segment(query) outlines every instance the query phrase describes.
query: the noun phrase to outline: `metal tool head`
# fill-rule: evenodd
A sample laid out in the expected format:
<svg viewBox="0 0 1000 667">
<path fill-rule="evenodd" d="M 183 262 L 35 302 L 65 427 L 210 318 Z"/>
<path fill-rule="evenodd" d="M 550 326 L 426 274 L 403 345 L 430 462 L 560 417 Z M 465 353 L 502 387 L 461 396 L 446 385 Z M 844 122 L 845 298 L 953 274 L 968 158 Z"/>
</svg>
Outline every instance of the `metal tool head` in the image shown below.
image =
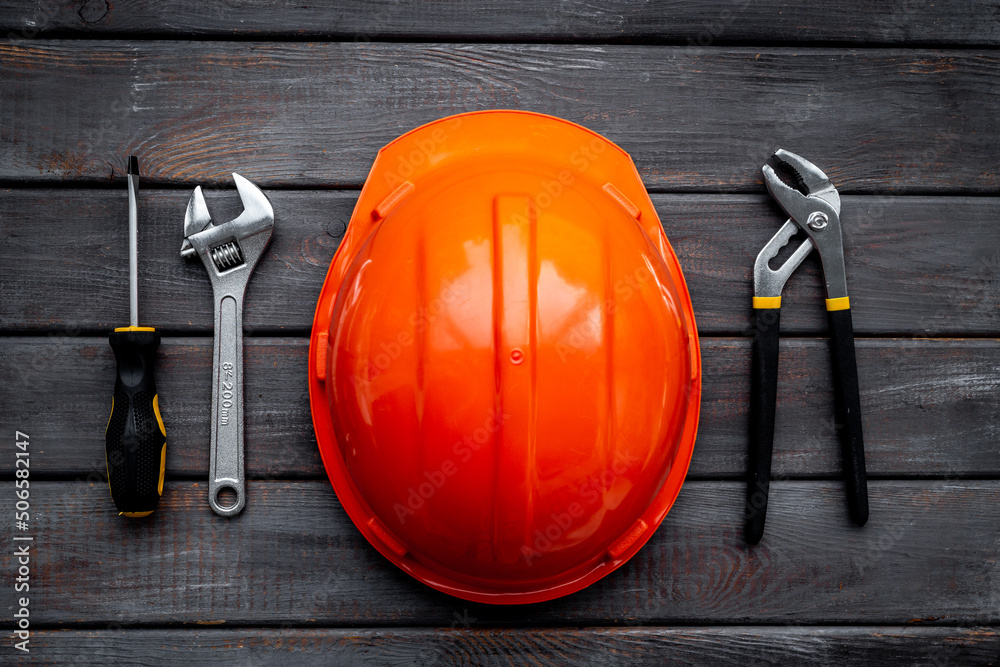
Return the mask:
<svg viewBox="0 0 1000 667">
<path fill-rule="evenodd" d="M 797 178 L 809 195 L 824 198 L 839 210 L 840 203 L 839 194 L 826 174 L 815 165 L 802 157 L 782 149 L 778 149 L 773 156 L 774 159 L 792 169 Z"/>
<path fill-rule="evenodd" d="M 197 186 L 189 201 L 184 220 L 184 239 L 182 243 L 181 256 L 187 258 L 195 257 L 195 251 L 187 237 L 202 231 L 212 224 L 211 217 L 205 201 L 201 186 Z"/>
<path fill-rule="evenodd" d="M 130 286 L 129 298 L 130 308 L 130 327 L 138 327 L 138 233 L 137 204 L 140 176 L 138 159 L 134 155 L 129 157 L 127 173 L 129 208 L 129 264 Z"/>
<path fill-rule="evenodd" d="M 841 204 L 839 194 L 825 173 L 809 161 L 791 152 L 780 149 L 772 155 L 775 161 L 788 167 L 805 190 L 805 194 L 783 182 L 770 165 L 765 165 L 762 169 L 766 186 L 771 194 L 793 219 L 803 218 L 799 224 L 805 224 L 805 220 L 814 210 L 830 208 L 839 216 Z"/>
<path fill-rule="evenodd" d="M 769 192 L 794 223 L 806 233 L 819 252 L 822 260 L 828 298 L 846 296 L 846 281 L 843 256 L 843 246 L 840 220 L 841 200 L 838 192 L 824 172 L 807 160 L 791 152 L 779 149 L 773 156 L 775 161 L 790 168 L 805 190 L 805 194 L 783 182 L 769 164 L 762 167 L 765 183 Z"/>
<path fill-rule="evenodd" d="M 182 257 L 191 258 L 197 255 L 201 257 L 212 278 L 240 269 L 252 270 L 269 242 L 273 230 L 274 218 L 273 208 L 265 195 L 257 186 L 237 173 L 232 174 L 244 208 L 243 212 L 234 220 L 221 224 L 213 224 L 200 186 L 196 187 L 189 201 L 184 222 L 184 239 L 181 250 Z"/>
</svg>

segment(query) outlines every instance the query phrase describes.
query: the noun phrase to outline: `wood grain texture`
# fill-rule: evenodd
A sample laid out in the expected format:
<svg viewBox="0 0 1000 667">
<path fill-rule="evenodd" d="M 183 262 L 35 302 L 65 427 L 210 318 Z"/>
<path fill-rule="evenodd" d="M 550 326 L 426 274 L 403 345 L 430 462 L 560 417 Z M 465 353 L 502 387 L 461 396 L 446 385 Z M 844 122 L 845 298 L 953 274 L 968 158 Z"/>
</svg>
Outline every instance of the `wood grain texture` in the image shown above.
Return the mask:
<svg viewBox="0 0 1000 667">
<path fill-rule="evenodd" d="M 940 627 L 778 627 L 756 626 L 720 628 L 699 627 L 681 628 L 648 627 L 572 629 L 471 629 L 471 617 L 458 615 L 447 629 L 340 629 L 56 630 L 39 632 L 32 638 L 33 658 L 39 664 L 102 665 L 121 662 L 190 665 L 209 661 L 214 665 L 255 665 L 292 660 L 297 665 L 341 665 L 430 666 L 461 665 L 508 666 L 512 664 L 644 667 L 714 665 L 794 664 L 803 667 L 841 667 L 846 664 L 862 667 L 883 667 L 887 664 L 996 665 L 1000 660 L 1000 634 L 995 627 L 950 628 Z"/>
<path fill-rule="evenodd" d="M 735 482 L 687 482 L 669 516 L 644 548 L 620 569 L 581 592 L 543 604 L 509 607 L 468 603 L 431 590 L 386 561 L 363 538 L 340 507 L 327 481 L 259 481 L 248 484 L 247 508 L 235 519 L 219 518 L 208 508 L 205 483 L 168 482 L 158 511 L 143 521 L 126 521 L 116 515 L 103 482 L 38 482 L 32 484 L 32 520 L 38 539 L 34 550 L 32 619 L 35 629 L 116 623 L 124 625 L 195 624 L 407 625 L 446 626 L 467 613 L 477 626 L 554 624 L 793 623 L 908 624 L 917 622 L 966 625 L 1000 623 L 1000 583 L 996 568 L 1000 550 L 1000 481 L 877 481 L 870 484 L 871 519 L 864 529 L 850 524 L 840 483 L 794 481 L 773 483 L 764 542 L 752 549 L 742 541 L 743 486 Z M 0 555 L 1 584 L 12 591 L 12 549 Z"/>
<path fill-rule="evenodd" d="M 846 263 L 855 329 L 861 335 L 934 336 L 1000 336 L 1000 232 L 995 215 L 1000 198 L 846 196 L 843 205 Z M 110 190 L 46 189 L 0 189 L 0 331 L 62 335 L 80 333 L 103 334 L 128 318 L 127 203 L 124 182 Z M 679 257 L 691 294 L 701 335 L 749 333 L 753 262 L 757 253 L 785 219 L 767 195 L 656 195 L 652 196 L 666 233 Z M 310 329 L 321 285 L 357 198 L 357 192 L 269 190 L 277 217 L 272 244 L 249 283 L 244 321 L 251 334 L 303 334 Z M 142 322 L 176 334 L 208 334 L 213 322 L 211 286 L 202 264 L 180 259 L 183 215 L 190 192 L 146 189 L 140 192 L 140 314 Z M 819 259 L 814 253 L 790 280 L 784 291 L 782 326 L 784 335 L 825 335 L 827 328 Z M 206 193 L 216 220 L 231 220 L 240 210 L 233 191 Z"/>
<path fill-rule="evenodd" d="M 996 446 L 1000 439 L 1000 340 L 955 340 L 859 339 L 858 352 L 868 469 L 870 476 L 933 476 L 951 478 L 1000 475 Z M 114 359 L 105 339 L 5 338 L 0 353 L 0 412 L 10 426 L 29 433 L 41 452 L 32 462 L 32 475 L 62 475 L 95 482 L 105 479 L 104 434 L 114 376 Z M 307 339 L 246 339 L 246 449 L 248 478 L 324 478 L 309 412 L 307 383 Z M 813 339 L 787 339 L 782 342 L 774 474 L 778 477 L 828 477 L 840 475 L 840 455 L 834 429 L 832 383 L 827 342 Z M 690 475 L 697 478 L 740 478 L 746 469 L 750 345 L 747 339 L 702 339 L 704 378 L 701 422 Z M 157 374 L 160 403 L 168 430 L 168 476 L 207 478 L 212 344 L 209 338 L 166 338 L 159 352 Z M 0 474 L 13 475 L 13 456 L 0 460 Z M 60 377 L 57 399 L 52 394 L 50 378 Z"/>
<path fill-rule="evenodd" d="M 495 665 L 1000 664 L 1000 265 L 1000 229 L 995 222 L 1000 169 L 1000 7 L 992 0 L 789 3 L 784 0 L 485 2 L 372 0 L 233 0 L 226 3 L 87 0 L 0 1 L 0 149 L 0 200 L 0 423 L 31 433 L 32 656 L 37 663 Z M 527 109 L 565 117 L 610 137 L 633 156 L 682 263 L 696 309 L 704 359 L 703 415 L 689 479 L 664 524 L 631 562 L 583 592 L 547 603 L 510 609 L 471 604 L 428 589 L 380 557 L 350 522 L 325 478 L 311 425 L 306 387 L 307 334 L 321 283 L 377 149 L 403 132 L 447 114 L 490 108 Z M 765 539 L 754 549 L 742 543 L 751 270 L 755 254 L 784 218 L 764 193 L 758 168 L 777 146 L 798 152 L 823 167 L 842 191 L 849 280 L 858 344 L 873 519 L 861 530 L 848 522 L 835 435 L 818 258 L 810 257 L 784 291 L 775 476 Z M 277 213 L 274 243 L 251 283 L 247 301 L 247 510 L 234 520 L 219 519 L 206 506 L 212 294 L 203 268 L 179 259 L 182 212 L 193 184 L 231 188 L 231 170 L 266 186 Z M 127 317 L 125 159 L 134 152 L 143 162 L 140 208 L 141 318 L 166 332 L 157 374 L 170 442 L 167 489 L 160 510 L 144 521 L 116 517 L 104 481 L 103 436 L 114 362 L 104 336 Z M 0 605 L 13 607 L 13 552 L 0 549 Z M 237 214 L 232 194 L 208 192 L 216 220 Z M 12 457 L 2 457 L 0 487 L 11 492 Z M 0 507 L 12 511 L 14 495 L 4 492 Z M 10 544 L 12 525 L 2 523 L 0 537 Z"/>
<path fill-rule="evenodd" d="M 627 46 L 390 44 L 384 43 L 285 43 L 15 40 L 0 44 L 0 93 L 4 160 L 0 161 L 0 180 L 13 183 L 105 184 L 131 153 L 141 158 L 147 183 L 221 183 L 234 170 L 267 187 L 360 186 L 378 149 L 405 131 L 451 113 L 493 108 L 527 109 L 565 117 L 605 135 L 631 153 L 647 186 L 658 191 L 760 191 L 760 165 L 779 146 L 818 161 L 843 192 L 992 193 L 999 183 L 1000 141 L 995 110 L 1000 88 L 1000 56 L 992 51 L 867 50 Z"/>
<path fill-rule="evenodd" d="M 0 3 L 0 27 L 24 38 L 51 33 L 76 35 L 238 36 L 244 39 L 309 37 L 361 41 L 388 39 L 425 39 L 573 41 L 671 41 L 702 46 L 749 41 L 785 44 L 845 43 L 849 44 L 990 45 L 1000 44 L 1000 24 L 996 4 L 986 0 L 925 2 L 907 0 L 873 3 L 856 0 L 834 4 L 798 4 L 775 0 L 714 0 L 696 3 L 661 0 L 646 3 L 639 0 L 588 2 L 573 0 L 558 3 L 498 1 L 476 3 L 475 8 L 460 0 L 434 2 L 366 1 L 315 1 L 229 2 L 224 7 L 202 2 L 141 0 L 124 4 L 101 0 L 59 0 L 29 3 L 6 0 Z"/>
</svg>

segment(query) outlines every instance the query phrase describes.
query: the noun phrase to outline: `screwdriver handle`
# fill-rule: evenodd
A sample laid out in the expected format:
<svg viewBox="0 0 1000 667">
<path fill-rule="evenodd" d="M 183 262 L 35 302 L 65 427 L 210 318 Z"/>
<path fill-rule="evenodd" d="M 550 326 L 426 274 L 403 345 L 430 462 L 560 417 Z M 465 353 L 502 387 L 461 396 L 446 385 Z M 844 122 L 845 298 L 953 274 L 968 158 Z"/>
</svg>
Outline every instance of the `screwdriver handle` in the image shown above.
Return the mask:
<svg viewBox="0 0 1000 667">
<path fill-rule="evenodd" d="M 160 343 L 160 334 L 151 327 L 122 327 L 109 334 L 109 341 L 116 358 L 116 378 L 111 411 L 106 430 L 106 458 L 109 486 L 113 501 L 121 514 L 130 517 L 145 517 L 156 509 L 163 487 L 166 450 L 165 428 L 160 414 L 153 370 L 154 354 Z"/>
</svg>

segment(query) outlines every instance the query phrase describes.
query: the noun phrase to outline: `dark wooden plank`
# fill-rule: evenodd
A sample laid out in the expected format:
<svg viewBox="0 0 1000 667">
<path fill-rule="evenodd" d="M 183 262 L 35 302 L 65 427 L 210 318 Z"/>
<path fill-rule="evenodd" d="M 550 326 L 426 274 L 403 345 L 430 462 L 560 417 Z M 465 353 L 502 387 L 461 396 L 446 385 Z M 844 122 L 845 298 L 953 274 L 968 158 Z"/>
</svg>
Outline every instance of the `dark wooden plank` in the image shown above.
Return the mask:
<svg viewBox="0 0 1000 667">
<path fill-rule="evenodd" d="M 855 328 L 859 334 L 919 336 L 1000 336 L 1000 231 L 995 216 L 998 198 L 847 196 L 843 204 L 848 277 Z M 0 328 L 9 332 L 55 333 L 102 332 L 123 324 L 128 318 L 126 197 L 124 185 L 113 190 L 33 189 L 0 190 Z M 766 195 L 653 195 L 654 203 L 683 267 L 691 291 L 700 333 L 707 336 L 748 331 L 752 265 L 759 250 L 784 219 Z M 244 324 L 257 334 L 303 333 L 310 328 L 320 287 L 356 200 L 357 192 L 270 190 L 277 217 L 272 245 L 249 283 Z M 140 290 L 142 321 L 174 333 L 209 333 L 213 315 L 210 283 L 201 263 L 181 260 L 182 222 L 189 191 L 149 190 L 141 193 Z M 786 334 L 825 334 L 827 327 L 818 257 L 811 257 L 785 287 L 782 326 Z M 238 214 L 238 198 L 232 192 L 208 194 L 209 204 L 219 220 Z"/>
<path fill-rule="evenodd" d="M 109 191 L 5 190 L 0 197 L 0 220 L 4 220 L 0 248 L 0 284 L 6 285 L 0 306 L 0 322 L 7 331 L 29 330 L 39 326 L 59 334 L 73 334 L 96 327 L 109 330 L 128 321 L 127 200 L 123 190 Z M 276 218 L 272 244 L 251 278 L 245 300 L 244 324 L 250 334 L 308 330 L 326 271 L 345 230 L 358 193 L 354 192 L 292 193 L 269 190 Z M 199 260 L 185 261 L 179 256 L 183 235 L 183 217 L 190 191 L 145 190 L 140 193 L 140 321 L 164 330 L 184 332 L 210 332 L 213 320 L 212 290 L 207 273 Z M 234 190 L 227 193 L 206 192 L 214 216 L 222 222 L 239 214 L 239 200 Z"/>
<path fill-rule="evenodd" d="M 625 566 L 582 592 L 547 603 L 510 608 L 468 603 L 430 590 L 383 559 L 361 536 L 341 509 L 329 484 L 321 481 L 249 483 L 247 508 L 235 519 L 222 519 L 208 509 L 205 483 L 168 482 L 159 510 L 147 520 L 129 521 L 116 516 L 102 482 L 37 482 L 32 484 L 33 557 L 32 618 L 35 628 L 116 623 L 125 625 L 188 624 L 447 625 L 468 613 L 480 626 L 553 624 L 794 623 L 906 624 L 916 622 L 965 625 L 1000 623 L 1000 593 L 996 573 L 1000 527 L 1000 481 L 877 481 L 870 484 L 871 519 L 863 530 L 850 523 L 840 483 L 793 481 L 773 484 L 766 539 L 756 548 L 747 547 L 742 540 L 743 487 L 737 482 L 687 482 L 670 514 L 647 545 Z M 12 549 L 4 549 L 0 561 L 4 587 L 12 591 Z"/>
<path fill-rule="evenodd" d="M 940 340 L 860 339 L 858 345 L 868 469 L 872 476 L 927 476 L 949 477 L 1000 475 L 995 443 L 1000 442 L 1000 344 L 995 340 Z M 104 431 L 114 374 L 114 359 L 104 339 L 19 338 L 3 340 L 0 355 L 0 412 L 9 426 L 30 433 L 40 454 L 32 460 L 33 473 L 96 480 L 104 479 Z M 246 347 L 247 470 L 251 478 L 324 477 L 308 410 L 306 339 L 248 339 Z M 828 477 L 840 474 L 839 449 L 833 428 L 832 386 L 826 341 L 788 338 L 783 342 L 774 472 L 778 477 Z M 701 422 L 690 474 L 699 478 L 738 477 L 745 472 L 750 345 L 746 339 L 703 339 L 704 387 Z M 160 349 L 157 377 L 169 440 L 168 475 L 208 476 L 211 339 L 167 339 Z M 0 473 L 12 474 L 13 458 L 0 460 Z"/>
<path fill-rule="evenodd" d="M 308 37 L 363 41 L 386 39 L 426 39 L 574 41 L 670 41 L 701 46 L 752 41 L 807 44 L 830 42 L 857 44 L 882 44 L 997 45 L 1000 41 L 996 4 L 985 0 L 949 0 L 931 3 L 907 0 L 873 3 L 856 0 L 833 4 L 799 4 L 776 0 L 717 0 L 695 3 L 669 1 L 643 2 L 639 0 L 588 2 L 573 0 L 558 3 L 498 1 L 476 3 L 474 7 L 460 0 L 427 3 L 392 0 L 324 2 L 231 2 L 224 8 L 199 2 L 141 0 L 123 4 L 100 0 L 60 0 L 42 3 L 4 1 L 0 3 L 0 27 L 24 38 L 51 33 L 89 36 L 130 34 L 164 36 Z"/>
<path fill-rule="evenodd" d="M 785 147 L 819 162 L 845 192 L 992 193 L 997 188 L 1000 146 L 993 101 L 1000 92 L 999 55 L 992 51 L 786 49 L 623 46 L 391 44 L 13 40 L 0 45 L 0 94 L 5 160 L 0 161 L 0 181 L 104 184 L 132 152 L 142 159 L 149 183 L 220 183 L 233 169 L 266 186 L 360 186 L 378 148 L 417 125 L 457 112 L 502 107 L 545 112 L 579 122 L 611 138 L 632 154 L 648 186 L 661 191 L 759 191 L 759 167 L 777 146 Z"/>
<path fill-rule="evenodd" d="M 32 461 L 33 473 L 73 475 L 80 479 L 105 479 L 104 434 L 114 377 L 114 359 L 106 340 L 89 338 L 0 339 L 0 366 L 7 381 L 0 388 L 0 413 L 31 435 L 41 453 Z M 308 339 L 245 339 L 245 420 L 247 476 L 253 478 L 324 477 L 311 420 L 306 376 Z M 210 435 L 212 339 L 208 338 L 166 339 L 160 346 L 156 371 L 159 399 L 168 434 L 168 476 L 198 474 L 207 477 Z M 0 470 L 12 474 L 14 462 L 0 461 Z M 63 379 L 56 387 L 42 380 L 56 375 Z"/>
<path fill-rule="evenodd" d="M 330 629 L 66 630 L 40 631 L 31 638 L 32 659 L 38 664 L 100 665 L 126 663 L 242 665 L 294 660 L 296 665 L 362 664 L 395 665 L 627 665 L 637 667 L 673 665 L 729 665 L 746 667 L 749 657 L 761 664 L 794 664 L 803 667 L 840 667 L 846 664 L 868 667 L 903 664 L 997 665 L 1000 654 L 1000 634 L 995 627 L 952 628 L 940 627 L 777 627 L 667 628 L 661 627 L 560 629 L 476 629 L 474 616 L 457 616 L 448 629 Z"/>
</svg>

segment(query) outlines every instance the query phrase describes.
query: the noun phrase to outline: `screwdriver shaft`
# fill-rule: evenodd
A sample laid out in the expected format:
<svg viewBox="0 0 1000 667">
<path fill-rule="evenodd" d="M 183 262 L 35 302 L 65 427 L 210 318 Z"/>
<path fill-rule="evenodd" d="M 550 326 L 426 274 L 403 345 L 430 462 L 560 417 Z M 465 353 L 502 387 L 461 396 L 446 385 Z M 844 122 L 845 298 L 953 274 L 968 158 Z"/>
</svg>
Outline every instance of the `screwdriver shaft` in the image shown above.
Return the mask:
<svg viewBox="0 0 1000 667">
<path fill-rule="evenodd" d="M 138 257 L 137 224 L 137 198 L 139 183 L 138 159 L 134 156 L 130 156 L 128 171 L 129 219 L 129 272 L 130 326 L 138 327 Z"/>
</svg>

